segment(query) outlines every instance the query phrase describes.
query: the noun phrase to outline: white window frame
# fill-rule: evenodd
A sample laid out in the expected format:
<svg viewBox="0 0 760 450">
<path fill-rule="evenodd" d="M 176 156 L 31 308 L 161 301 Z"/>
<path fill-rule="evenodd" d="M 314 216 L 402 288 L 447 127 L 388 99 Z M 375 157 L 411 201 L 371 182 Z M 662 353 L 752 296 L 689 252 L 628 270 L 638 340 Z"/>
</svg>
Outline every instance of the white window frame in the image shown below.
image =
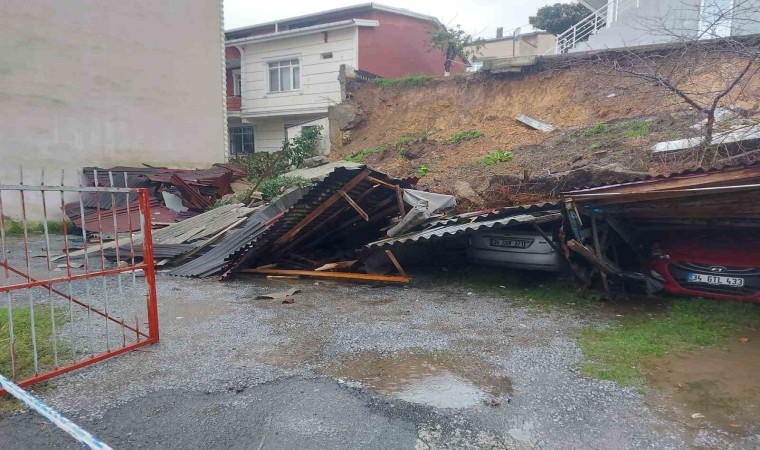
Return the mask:
<svg viewBox="0 0 760 450">
<path fill-rule="evenodd" d="M 300 58 L 296 57 L 292 57 L 277 60 L 267 61 L 266 65 L 267 79 L 267 85 L 268 93 L 272 94 L 292 92 L 296 92 L 301 90 L 302 82 L 302 62 Z M 277 81 L 279 87 L 282 68 L 283 69 L 287 69 L 290 74 L 291 88 L 286 90 L 280 89 L 276 90 L 272 90 L 272 81 L 271 74 L 273 69 L 277 69 L 278 76 Z M 293 74 L 295 66 L 298 68 L 298 77 L 296 78 Z M 282 67 L 281 63 L 290 63 L 288 66 Z M 275 64 L 279 65 L 276 68 L 271 66 Z M 298 85 L 296 88 L 294 85 L 297 80 Z M 298 64 L 292 64 L 295 60 Z"/>
<path fill-rule="evenodd" d="M 242 96 L 242 80 L 241 69 L 234 69 L 232 71 L 233 91 L 233 95 L 237 97 Z"/>
</svg>

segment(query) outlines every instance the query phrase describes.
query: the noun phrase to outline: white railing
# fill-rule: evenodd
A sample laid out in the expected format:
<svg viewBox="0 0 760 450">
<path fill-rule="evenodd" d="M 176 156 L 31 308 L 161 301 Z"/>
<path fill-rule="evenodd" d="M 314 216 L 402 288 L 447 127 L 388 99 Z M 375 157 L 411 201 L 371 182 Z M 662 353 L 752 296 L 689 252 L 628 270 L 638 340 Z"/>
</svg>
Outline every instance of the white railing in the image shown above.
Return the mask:
<svg viewBox="0 0 760 450">
<path fill-rule="evenodd" d="M 609 27 L 613 23 L 617 21 L 621 13 L 633 6 L 638 7 L 640 0 L 611 0 L 603 6 L 580 21 L 571 28 L 557 36 L 555 51 L 559 54 L 565 53 L 576 46 L 580 42 L 584 41 L 594 34 L 602 28 Z"/>
</svg>

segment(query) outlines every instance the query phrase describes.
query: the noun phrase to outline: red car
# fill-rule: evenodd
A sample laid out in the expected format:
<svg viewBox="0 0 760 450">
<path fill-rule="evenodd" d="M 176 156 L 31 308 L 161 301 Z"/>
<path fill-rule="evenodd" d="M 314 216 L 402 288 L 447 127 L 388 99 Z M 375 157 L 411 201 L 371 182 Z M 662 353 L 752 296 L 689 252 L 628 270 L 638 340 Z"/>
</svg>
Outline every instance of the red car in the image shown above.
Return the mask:
<svg viewBox="0 0 760 450">
<path fill-rule="evenodd" d="M 664 291 L 673 294 L 709 297 L 721 299 L 760 302 L 760 236 L 756 233 L 741 233 L 730 230 L 719 232 L 713 231 L 702 233 L 683 233 L 666 235 L 651 247 L 649 262 L 645 263 L 647 273 L 664 283 Z"/>
</svg>

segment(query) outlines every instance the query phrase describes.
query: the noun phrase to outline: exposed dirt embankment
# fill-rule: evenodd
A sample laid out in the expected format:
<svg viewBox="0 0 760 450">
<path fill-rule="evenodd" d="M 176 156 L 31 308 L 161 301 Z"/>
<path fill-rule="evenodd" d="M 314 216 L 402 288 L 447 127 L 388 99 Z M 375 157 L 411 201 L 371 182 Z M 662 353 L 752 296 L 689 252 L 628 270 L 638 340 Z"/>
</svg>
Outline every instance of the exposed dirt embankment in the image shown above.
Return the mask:
<svg viewBox="0 0 760 450">
<path fill-rule="evenodd" d="M 552 196 L 561 189 L 570 187 L 565 180 L 553 187 L 545 179 L 568 171 L 582 169 L 573 183 L 589 183 L 612 180 L 621 172 L 669 172 L 705 161 L 677 161 L 651 157 L 650 147 L 656 142 L 693 136 L 697 132 L 691 127 L 702 118 L 663 89 L 618 76 L 603 75 L 589 64 L 580 67 L 552 70 L 511 78 L 481 75 L 429 80 L 406 87 L 384 87 L 371 83 L 354 83 L 353 100 L 361 119 L 358 125 L 334 138 L 332 159 L 352 158 L 395 176 L 423 175 L 421 186 L 440 191 L 456 192 L 455 182 L 467 181 L 485 202 L 523 201 Z M 557 130 L 548 133 L 532 129 L 514 120 L 521 113 L 552 124 Z M 741 103 L 746 117 L 751 114 L 757 100 L 757 89 L 744 89 Z M 531 183 L 540 187 L 529 191 L 523 188 Z M 731 97 L 732 105 L 739 100 Z"/>
</svg>

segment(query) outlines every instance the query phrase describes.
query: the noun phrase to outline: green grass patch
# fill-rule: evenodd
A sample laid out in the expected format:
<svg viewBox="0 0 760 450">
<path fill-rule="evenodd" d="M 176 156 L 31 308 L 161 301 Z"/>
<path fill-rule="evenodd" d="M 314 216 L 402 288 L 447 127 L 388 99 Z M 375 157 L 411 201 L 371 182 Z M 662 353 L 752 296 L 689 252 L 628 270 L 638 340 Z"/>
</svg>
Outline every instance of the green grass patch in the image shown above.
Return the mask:
<svg viewBox="0 0 760 450">
<path fill-rule="evenodd" d="M 5 217 L 4 220 L 4 227 L 6 235 L 23 235 L 24 231 L 23 222 Z M 41 221 L 27 221 L 27 234 L 44 234 L 44 223 Z M 47 225 L 49 234 L 63 234 L 64 227 L 62 222 L 58 221 L 48 221 Z M 67 226 L 69 230 L 73 228 L 73 224 L 68 221 Z"/>
<path fill-rule="evenodd" d="M 489 166 L 495 164 L 499 162 L 510 162 L 513 158 L 513 153 L 509 151 L 498 150 L 491 153 L 485 157 L 481 161 L 482 163 Z"/>
<path fill-rule="evenodd" d="M 583 131 L 581 134 L 582 137 L 589 137 L 605 133 L 609 130 L 610 126 L 606 124 L 599 123 Z"/>
<path fill-rule="evenodd" d="M 608 124 L 600 123 L 593 126 L 582 131 L 580 135 L 585 138 L 588 138 L 601 135 L 618 135 L 625 138 L 638 138 L 647 136 L 650 132 L 651 128 L 651 121 L 647 120 L 634 120 L 613 124 Z"/>
<path fill-rule="evenodd" d="M 646 359 L 695 350 L 701 347 L 723 344 L 729 335 L 739 331 L 750 325 L 760 324 L 760 309 L 757 305 L 706 299 L 680 298 L 670 301 L 665 312 L 651 315 L 643 313 L 624 317 L 615 325 L 608 327 L 589 326 L 582 331 L 577 343 L 584 354 L 584 361 L 580 365 L 581 374 L 590 377 L 614 381 L 622 385 L 641 388 L 646 384 L 641 370 Z"/>
<path fill-rule="evenodd" d="M 347 161 L 358 163 L 362 163 L 371 155 L 381 153 L 386 150 L 386 145 L 380 145 L 375 147 L 370 148 L 366 148 L 352 154 L 344 158 Z"/>
<path fill-rule="evenodd" d="M 637 138 L 644 137 L 650 134 L 651 122 L 646 120 L 644 121 L 632 121 L 623 123 L 619 128 L 622 132 L 622 136 L 626 138 Z"/>
<path fill-rule="evenodd" d="M 34 375 L 33 348 L 29 307 L 13 307 L 12 311 L 16 361 L 16 380 L 22 380 Z M 54 348 L 52 336 L 53 324 L 49 307 L 34 307 L 36 341 L 39 366 L 50 368 L 54 367 Z M 0 373 L 9 377 L 12 373 L 8 313 L 8 309 L 5 307 L 0 310 Z M 68 320 L 67 312 L 62 308 L 55 308 L 55 326 L 58 331 Z M 59 341 L 57 347 L 60 363 L 65 358 L 70 358 L 68 345 L 64 342 Z"/>
<path fill-rule="evenodd" d="M 418 75 L 411 75 L 393 79 L 387 78 L 378 78 L 372 79 L 372 82 L 385 88 L 409 88 L 422 86 L 433 77 L 428 75 L 420 74 Z"/>
<path fill-rule="evenodd" d="M 457 133 L 447 140 L 449 143 L 456 144 L 460 142 L 477 138 L 484 136 L 484 133 L 474 129 L 466 131 Z"/>
<path fill-rule="evenodd" d="M 430 134 L 430 132 L 426 130 L 409 133 L 399 138 L 394 142 L 394 146 L 398 147 L 409 143 L 416 142 L 422 142 L 427 141 L 427 139 Z"/>
<path fill-rule="evenodd" d="M 423 165 L 421 166 L 420 166 L 417 172 L 418 177 L 422 178 L 426 176 L 429 173 L 430 169 L 427 165 Z"/>
</svg>

